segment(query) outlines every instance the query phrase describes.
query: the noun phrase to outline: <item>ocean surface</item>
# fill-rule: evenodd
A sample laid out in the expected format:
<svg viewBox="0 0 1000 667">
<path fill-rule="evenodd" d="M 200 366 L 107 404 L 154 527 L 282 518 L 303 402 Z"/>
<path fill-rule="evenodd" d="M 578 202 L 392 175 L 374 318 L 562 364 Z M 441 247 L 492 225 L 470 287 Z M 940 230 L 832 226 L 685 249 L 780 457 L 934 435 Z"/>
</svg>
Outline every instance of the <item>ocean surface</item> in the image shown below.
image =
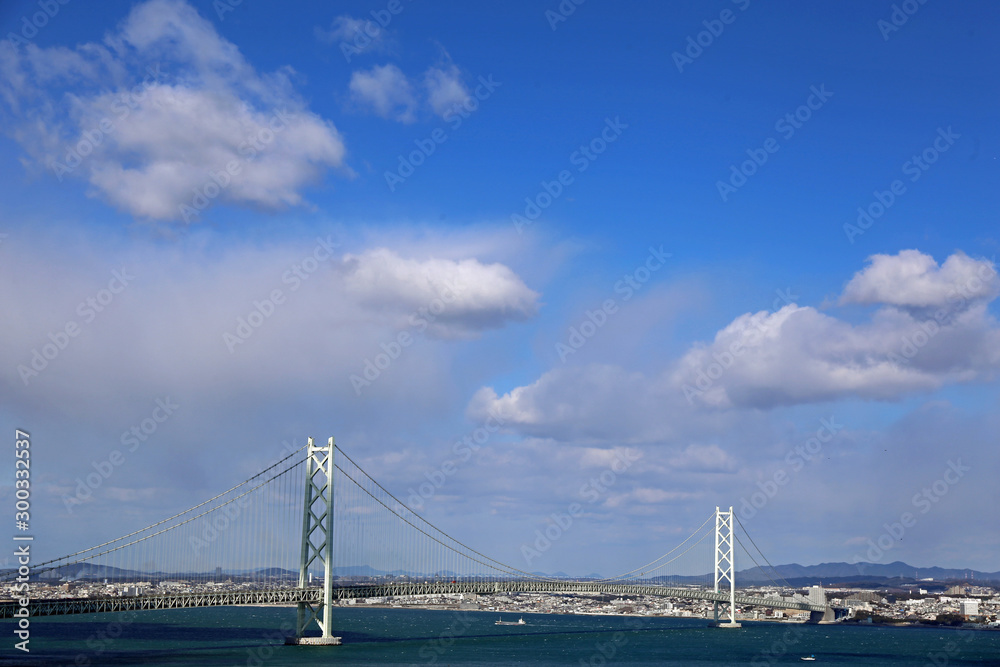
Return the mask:
<svg viewBox="0 0 1000 667">
<path fill-rule="evenodd" d="M 587 665 L 747 665 L 802 664 L 801 656 L 815 655 L 816 663 L 885 666 L 1000 665 L 1000 632 L 859 626 L 814 626 L 747 622 L 742 629 L 712 629 L 701 619 L 524 614 L 525 626 L 496 626 L 498 613 L 358 608 L 338 608 L 335 625 L 345 644 L 333 647 L 283 646 L 283 632 L 292 629 L 296 617 L 294 608 L 254 607 L 209 608 L 32 619 L 30 655 L 14 650 L 13 624 L 3 623 L 6 645 L 0 649 L 0 665 L 118 665 L 272 667 L 291 665 Z M 505 614 L 503 620 L 516 621 L 519 614 Z"/>
</svg>

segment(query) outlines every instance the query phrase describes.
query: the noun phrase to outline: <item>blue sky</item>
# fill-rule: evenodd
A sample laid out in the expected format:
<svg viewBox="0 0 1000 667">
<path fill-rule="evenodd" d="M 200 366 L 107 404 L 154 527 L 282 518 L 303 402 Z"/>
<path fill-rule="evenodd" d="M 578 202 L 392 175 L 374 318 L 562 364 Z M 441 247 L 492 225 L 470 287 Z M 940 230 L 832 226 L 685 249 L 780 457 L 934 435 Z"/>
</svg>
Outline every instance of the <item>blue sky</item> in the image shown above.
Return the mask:
<svg viewBox="0 0 1000 667">
<path fill-rule="evenodd" d="M 405 495 L 456 455 L 453 444 L 500 414 L 503 424 L 419 509 L 431 519 L 501 560 L 523 566 L 521 546 L 626 451 L 638 458 L 531 569 L 611 573 L 672 547 L 718 505 L 737 507 L 771 562 L 851 561 L 907 510 L 918 520 L 879 560 L 996 570 L 999 545 L 993 522 L 1000 332 L 996 320 L 998 175 L 996 6 L 992 3 L 782 2 L 599 3 L 507 2 L 502 9 L 415 1 L 300 4 L 154 1 L 101 4 L 10 2 L 0 7 L 0 297 L 5 307 L 0 419 L 35 437 L 37 525 L 55 556 L 142 525 L 238 482 L 278 455 L 284 441 L 331 435 L 387 486 Z M 178 407 L 88 496 L 78 484 L 168 397 Z M 916 497 L 961 459 L 964 471 L 926 511 Z M 823 427 L 831 423 L 812 461 L 794 453 Z M 364 368 L 401 340 L 409 341 L 378 373 Z M 783 472 L 790 478 L 758 507 L 752 502 Z M 53 337 L 67 343 L 48 359 L 31 360 Z"/>
</svg>

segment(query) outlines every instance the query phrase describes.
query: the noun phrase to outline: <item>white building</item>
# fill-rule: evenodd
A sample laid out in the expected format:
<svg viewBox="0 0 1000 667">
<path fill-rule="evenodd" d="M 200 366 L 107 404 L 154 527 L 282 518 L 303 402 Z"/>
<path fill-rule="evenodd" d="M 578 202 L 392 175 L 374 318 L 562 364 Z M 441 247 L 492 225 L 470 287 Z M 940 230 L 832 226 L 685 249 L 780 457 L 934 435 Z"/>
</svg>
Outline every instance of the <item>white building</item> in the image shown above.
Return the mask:
<svg viewBox="0 0 1000 667">
<path fill-rule="evenodd" d="M 825 590 L 819 586 L 808 587 L 807 595 L 808 593 L 808 601 L 813 604 L 822 605 L 826 604 L 826 597 Z"/>
<path fill-rule="evenodd" d="M 979 600 L 961 600 L 959 603 L 959 613 L 963 616 L 967 617 L 979 615 Z"/>
</svg>

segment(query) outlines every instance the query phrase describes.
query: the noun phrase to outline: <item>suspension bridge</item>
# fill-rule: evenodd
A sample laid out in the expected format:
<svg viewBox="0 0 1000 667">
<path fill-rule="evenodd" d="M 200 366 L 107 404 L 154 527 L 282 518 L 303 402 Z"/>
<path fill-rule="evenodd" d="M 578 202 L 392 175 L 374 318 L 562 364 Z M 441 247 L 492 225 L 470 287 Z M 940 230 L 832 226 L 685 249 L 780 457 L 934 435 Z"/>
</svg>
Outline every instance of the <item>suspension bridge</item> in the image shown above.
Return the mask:
<svg viewBox="0 0 1000 667">
<path fill-rule="evenodd" d="M 575 580 L 542 576 L 495 560 L 432 525 L 372 478 L 330 439 L 324 446 L 309 439 L 307 444 L 247 480 L 183 512 L 101 544 L 33 565 L 29 584 L 67 582 L 113 582 L 114 593 L 71 597 L 32 598 L 29 607 L 31 617 L 74 614 L 261 604 L 297 605 L 296 635 L 289 643 L 334 645 L 335 604 L 353 599 L 466 594 L 525 593 L 593 593 L 627 596 L 652 596 L 713 602 L 715 626 L 736 628 L 737 605 L 809 612 L 811 622 L 832 621 L 835 613 L 823 600 L 756 596 L 736 593 L 735 551 L 738 544 L 762 572 L 767 573 L 736 533 L 734 520 L 775 577 L 769 579 L 778 588 L 792 588 L 777 575 L 732 511 L 718 508 L 689 537 L 660 557 L 628 572 L 610 578 Z M 667 567 L 714 535 L 713 574 L 705 586 L 668 585 Z M 1 600 L 0 618 L 12 618 L 20 607 L 18 600 Z M 16 570 L 0 574 L 0 581 L 16 579 Z"/>
</svg>

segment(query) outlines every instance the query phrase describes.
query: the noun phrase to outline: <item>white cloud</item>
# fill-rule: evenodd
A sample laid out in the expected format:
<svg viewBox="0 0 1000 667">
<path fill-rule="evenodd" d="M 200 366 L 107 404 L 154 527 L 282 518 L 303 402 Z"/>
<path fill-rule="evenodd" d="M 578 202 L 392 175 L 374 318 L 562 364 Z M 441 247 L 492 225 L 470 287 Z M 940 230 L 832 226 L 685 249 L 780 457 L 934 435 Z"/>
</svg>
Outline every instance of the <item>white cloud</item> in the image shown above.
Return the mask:
<svg viewBox="0 0 1000 667">
<path fill-rule="evenodd" d="M 591 364 L 584 366 L 568 366 L 547 371 L 534 384 L 515 388 L 500 397 L 491 386 L 482 388 L 471 399 L 468 409 L 469 419 L 481 422 L 492 412 L 504 415 L 507 427 L 527 435 L 581 443 L 598 442 L 645 442 L 673 437 L 676 431 L 670 419 L 664 416 L 680 406 L 682 397 L 660 378 L 650 378 L 640 372 L 631 372 L 614 365 Z"/>
<path fill-rule="evenodd" d="M 888 304 L 874 313 L 868 323 L 852 324 L 810 308 L 791 304 L 774 313 L 743 314 L 718 333 L 711 344 L 694 346 L 680 361 L 674 377 L 698 403 L 718 407 L 770 407 L 854 397 L 892 401 L 910 393 L 933 390 L 950 383 L 991 379 L 1000 366 L 1000 332 L 985 303 L 997 295 L 996 274 L 990 262 L 971 260 L 963 254 L 951 255 L 939 269 L 933 259 L 916 251 L 904 251 L 895 256 L 878 255 L 848 283 L 841 302 Z"/>
<path fill-rule="evenodd" d="M 313 114 L 294 111 L 288 108 L 264 112 L 241 104 L 239 99 L 182 87 L 154 86 L 148 91 L 148 103 L 141 106 L 107 138 L 107 154 L 92 160 L 90 182 L 100 189 L 109 200 L 136 215 L 159 219 L 182 217 L 188 222 L 214 199 L 235 203 L 254 204 L 271 208 L 302 203 L 301 185 L 318 179 L 324 165 L 340 164 L 345 152 L 336 130 Z M 105 96 L 92 101 L 87 115 L 96 123 L 102 117 L 113 117 L 115 97 Z M 129 166 L 117 158 L 124 153 L 140 157 L 137 165 Z"/>
<path fill-rule="evenodd" d="M 181 0 L 150 0 L 134 7 L 122 25 L 118 36 L 111 38 L 122 51 L 130 47 L 143 54 L 193 66 L 193 71 L 203 75 L 207 73 L 232 82 L 254 83 L 255 74 L 235 45 L 220 37 L 212 24 L 200 16 L 194 8 Z"/>
<path fill-rule="evenodd" d="M 1000 285 L 994 265 L 988 260 L 975 260 L 962 253 L 952 254 L 940 267 L 931 256 L 915 250 L 904 250 L 895 255 L 876 254 L 870 257 L 867 266 L 856 274 L 846 286 L 840 303 L 883 304 L 907 308 L 940 308 L 962 301 L 993 300 L 1000 292 Z"/>
<path fill-rule="evenodd" d="M 763 409 L 854 398 L 892 401 L 917 392 L 933 391 L 948 384 L 991 380 L 1000 368 L 1000 329 L 982 300 L 985 289 L 975 289 L 977 303 L 955 303 L 931 320 L 889 305 L 876 311 L 868 322 L 852 324 L 809 307 L 790 304 L 776 311 L 741 315 L 717 333 L 712 343 L 694 345 L 679 360 L 654 373 L 642 373 L 607 364 L 571 365 L 546 372 L 532 384 L 516 387 L 501 396 L 491 387 L 480 388 L 468 405 L 469 418 L 482 419 L 493 410 L 509 416 L 508 427 L 527 436 L 579 442 L 639 442 L 682 443 L 684 437 L 704 437 L 746 408 Z M 710 450 L 688 450 L 683 460 L 726 469 L 727 463 Z M 944 263 L 949 273 L 947 284 L 970 274 L 964 256 L 955 255 Z M 928 305 L 941 302 L 911 294 L 896 299 L 900 303 Z M 934 279 L 926 292 L 947 296 Z"/>
<path fill-rule="evenodd" d="M 177 0 L 153 0 L 136 6 L 105 45 L 87 44 L 72 49 L 27 47 L 23 54 L 7 49 L 0 56 L 0 69 L 12 75 L 2 87 L 4 99 L 21 120 L 11 131 L 36 163 L 46 166 L 60 178 L 83 177 L 92 185 L 92 192 L 133 215 L 142 218 L 192 221 L 208 206 L 218 202 L 269 207 L 302 204 L 301 189 L 320 178 L 326 168 L 344 165 L 345 146 L 334 126 L 308 110 L 292 89 L 286 70 L 260 76 L 246 61 L 235 45 L 225 40 L 191 6 Z M 63 105 L 44 86 L 55 81 L 72 84 Z"/>
<path fill-rule="evenodd" d="M 528 288 L 518 276 L 506 266 L 498 263 L 484 264 L 474 259 L 455 260 L 439 259 L 416 260 L 403 258 L 391 250 L 380 248 L 357 255 L 349 255 L 344 258 L 345 289 L 362 303 L 377 312 L 390 315 L 399 323 L 425 322 L 428 333 L 442 337 L 464 337 L 486 329 L 502 326 L 507 321 L 527 320 L 537 312 L 539 294 Z"/>
<path fill-rule="evenodd" d="M 429 107 L 430 111 L 443 118 L 458 107 L 466 105 L 470 98 L 470 93 L 464 83 L 461 70 L 451 61 L 448 54 L 443 52 L 443 64 L 430 67 L 424 72 L 422 81 L 414 83 L 394 63 L 354 72 L 349 83 L 350 98 L 356 107 L 371 111 L 384 118 L 410 124 L 417 120 L 417 113 Z"/>
<path fill-rule="evenodd" d="M 431 67 L 424 73 L 424 84 L 428 92 L 428 102 L 436 115 L 445 117 L 448 112 L 453 110 L 457 107 L 466 104 L 470 97 L 468 90 L 462 82 L 461 74 L 457 66 L 450 63 L 441 67 Z"/>
<path fill-rule="evenodd" d="M 376 66 L 368 70 L 355 71 L 352 75 L 349 87 L 351 98 L 357 105 L 371 109 L 381 117 L 410 124 L 416 120 L 415 111 L 417 104 L 412 87 L 405 75 L 396 65 L 388 64 L 383 66 Z"/>
<path fill-rule="evenodd" d="M 852 325 L 809 308 L 792 304 L 774 313 L 745 314 L 717 334 L 712 344 L 696 346 L 682 358 L 674 378 L 697 403 L 722 408 L 738 406 L 762 408 L 830 400 L 851 396 L 892 401 L 908 393 L 935 389 L 947 382 L 972 380 L 980 373 L 975 351 L 950 347 L 973 330 L 987 334 L 979 344 L 988 344 L 991 337 L 981 323 L 962 318 L 951 325 L 926 324 L 902 312 L 879 311 L 870 324 Z M 909 354 L 914 336 L 924 344 Z M 921 324 L 936 333 L 930 338 Z"/>
</svg>

